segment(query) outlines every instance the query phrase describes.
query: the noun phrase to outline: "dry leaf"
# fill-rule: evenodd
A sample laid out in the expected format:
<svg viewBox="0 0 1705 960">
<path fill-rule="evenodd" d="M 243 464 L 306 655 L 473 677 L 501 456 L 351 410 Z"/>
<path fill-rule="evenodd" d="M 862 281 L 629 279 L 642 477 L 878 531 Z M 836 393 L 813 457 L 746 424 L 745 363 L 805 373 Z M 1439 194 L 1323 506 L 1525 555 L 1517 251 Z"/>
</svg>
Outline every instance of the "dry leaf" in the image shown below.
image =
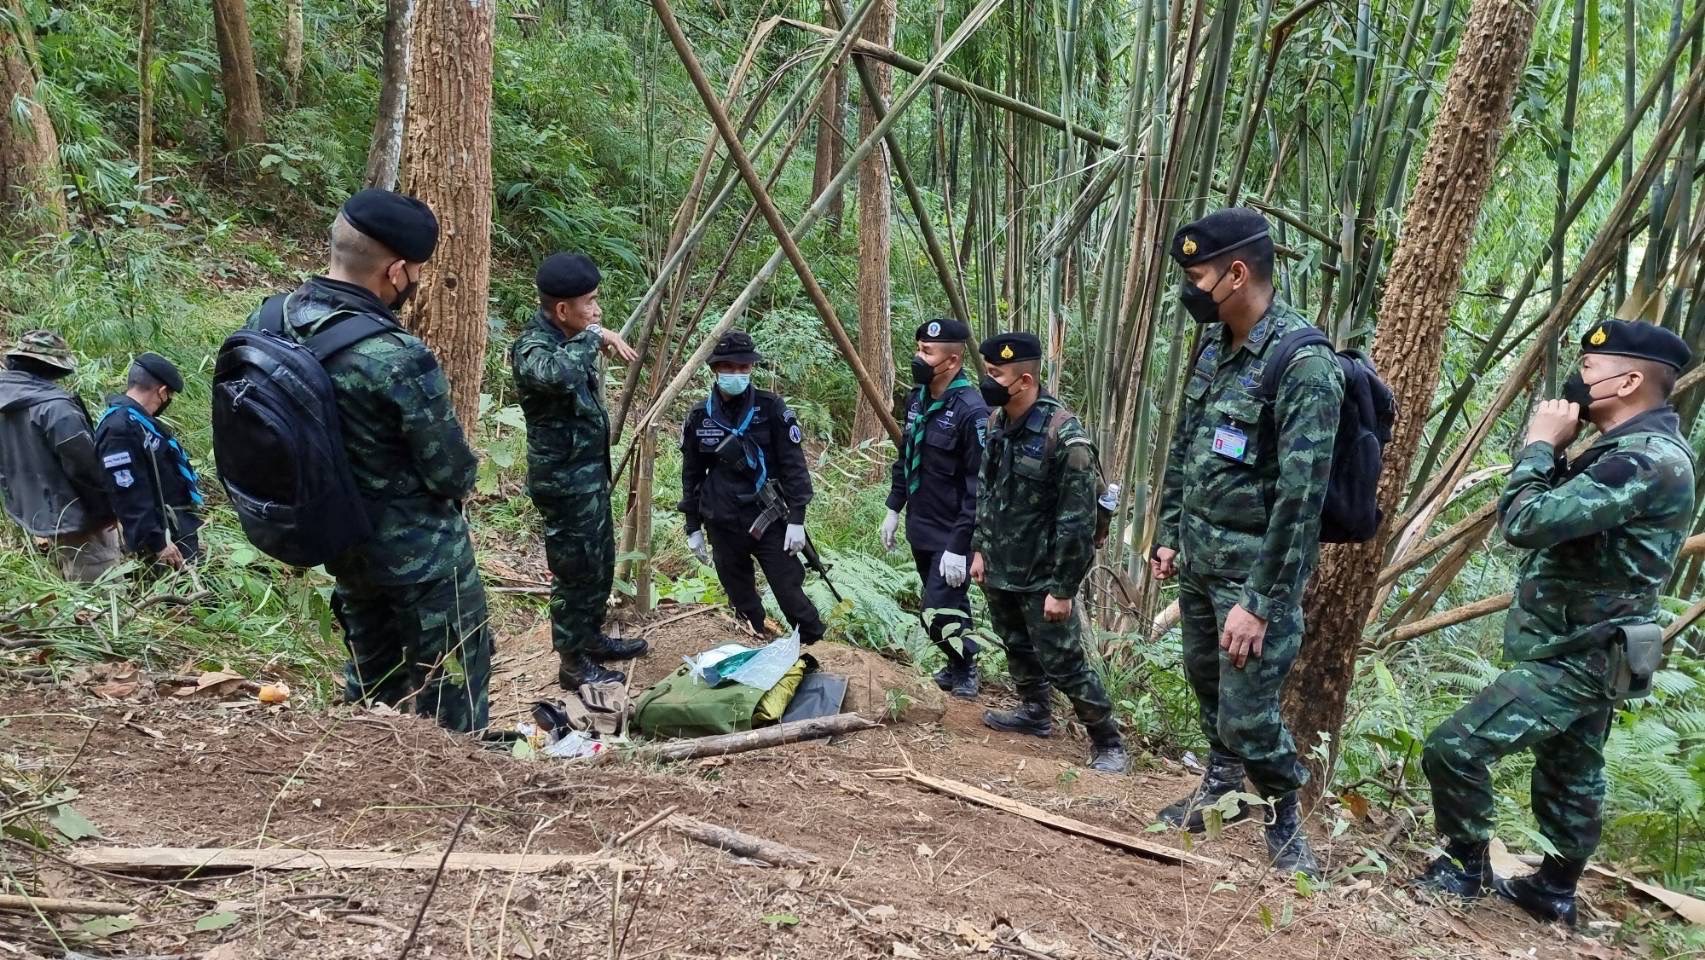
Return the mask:
<svg viewBox="0 0 1705 960">
<path fill-rule="evenodd" d="M 1366 798 L 1351 790 L 1340 795 L 1339 799 L 1353 816 L 1360 821 L 1368 818 L 1370 811 L 1370 803 Z"/>
<path fill-rule="evenodd" d="M 245 956 L 239 943 L 235 942 L 227 942 L 213 947 L 199 956 L 201 960 L 245 960 Z"/>
<path fill-rule="evenodd" d="M 246 681 L 239 675 L 223 671 L 208 671 L 200 674 L 194 687 L 181 688 L 176 695 L 181 697 L 204 696 L 224 697 L 236 693 Z"/>
<path fill-rule="evenodd" d="M 978 929 L 974 924 L 967 920 L 961 919 L 955 927 L 955 934 L 963 943 L 974 951 L 980 953 L 987 953 L 992 950 L 994 943 L 993 937 L 989 934 Z"/>
<path fill-rule="evenodd" d="M 899 941 L 892 942 L 892 955 L 898 960 L 922 960 L 922 954 L 910 945 Z"/>
<path fill-rule="evenodd" d="M 891 905 L 882 904 L 872 907 L 865 912 L 866 917 L 870 919 L 885 921 L 893 918 L 897 916 L 897 909 Z"/>
<path fill-rule="evenodd" d="M 931 847 L 926 844 L 920 843 L 917 848 L 916 852 L 918 856 L 926 859 L 931 858 L 935 855 L 935 851 Z"/>
<path fill-rule="evenodd" d="M 93 687 L 91 692 L 97 696 L 112 699 L 128 699 L 136 693 L 140 686 L 139 682 L 132 680 L 119 680 L 113 679 L 100 683 Z"/>
</svg>

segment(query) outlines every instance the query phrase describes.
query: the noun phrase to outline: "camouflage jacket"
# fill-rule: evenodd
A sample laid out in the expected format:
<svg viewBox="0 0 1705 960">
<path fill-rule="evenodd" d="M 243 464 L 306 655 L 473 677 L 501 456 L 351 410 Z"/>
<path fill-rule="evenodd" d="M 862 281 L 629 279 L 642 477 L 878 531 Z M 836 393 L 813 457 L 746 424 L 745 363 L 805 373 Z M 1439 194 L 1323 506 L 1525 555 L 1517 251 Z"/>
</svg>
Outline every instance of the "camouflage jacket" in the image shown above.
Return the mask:
<svg viewBox="0 0 1705 960">
<path fill-rule="evenodd" d="M 1692 452 L 1679 433 L 1679 416 L 1667 405 L 1639 415 L 1603 435 L 1572 462 L 1565 462 L 1550 443 L 1531 443 L 1520 452 L 1499 503 L 1500 527 L 1509 544 L 1533 551 L 1524 558 L 1504 634 L 1505 656 L 1514 661 L 1545 659 L 1607 642 L 1607 627 L 1653 621 L 1657 613 L 1659 593 L 1672 574 L 1677 556 L 1690 528 L 1694 504 L 1694 465 Z"/>
<path fill-rule="evenodd" d="M 374 519 L 375 535 L 326 567 L 334 576 L 383 585 L 413 584 L 451 576 L 472 547 L 459 502 L 472 492 L 479 466 L 454 413 L 447 380 L 434 355 L 421 340 L 395 325 L 395 315 L 370 292 L 359 286 L 316 276 L 290 295 L 285 306 L 286 327 L 299 341 L 308 338 L 336 317 L 360 312 L 390 322 L 394 329 L 367 339 L 329 358 L 324 366 L 336 392 L 343 441 L 354 480 Z M 247 326 L 258 328 L 258 310 Z"/>
<path fill-rule="evenodd" d="M 1097 467 L 1093 442 L 1075 416 L 1062 424 L 1054 450 L 1046 451 L 1048 419 L 1064 404 L 1044 393 L 1020 421 L 1009 425 L 1004 410 L 995 411 L 983 457 L 972 550 L 983 554 L 985 586 L 1022 593 L 1044 591 L 1057 598 L 1074 598 L 1093 561 L 1097 502 Z"/>
<path fill-rule="evenodd" d="M 1230 331 L 1218 323 L 1201 330 L 1204 345 L 1190 373 L 1165 472 L 1155 546 L 1174 549 L 1192 570 L 1244 582 L 1239 605 L 1263 620 L 1300 603 L 1305 582 L 1317 559 L 1320 516 L 1329 476 L 1343 390 L 1342 373 L 1326 346 L 1299 349 L 1281 379 L 1275 400 L 1268 405 L 1258 395 L 1266 350 L 1287 332 L 1309 322 L 1303 315 L 1276 299 L 1242 345 L 1229 353 Z"/>
<path fill-rule="evenodd" d="M 611 476 L 608 415 L 603 400 L 599 362 L 600 336 L 584 331 L 570 338 L 541 312 L 515 340 L 510 351 L 511 367 L 527 426 L 528 490 L 533 497 L 557 497 L 599 492 L 608 488 Z"/>
</svg>

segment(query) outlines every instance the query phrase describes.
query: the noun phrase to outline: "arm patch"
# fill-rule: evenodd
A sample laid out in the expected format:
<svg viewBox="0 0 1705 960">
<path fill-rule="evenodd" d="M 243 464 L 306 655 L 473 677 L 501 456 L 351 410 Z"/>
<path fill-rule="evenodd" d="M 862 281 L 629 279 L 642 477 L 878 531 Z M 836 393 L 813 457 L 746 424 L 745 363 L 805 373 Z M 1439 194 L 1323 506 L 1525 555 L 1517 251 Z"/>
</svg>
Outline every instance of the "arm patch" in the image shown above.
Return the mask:
<svg viewBox="0 0 1705 960">
<path fill-rule="evenodd" d="M 1653 464 L 1645 455 L 1631 451 L 1622 451 L 1602 459 L 1592 465 L 1588 471 L 1589 476 L 1595 481 L 1607 487 L 1615 488 L 1624 485 L 1642 472 L 1652 470 Z"/>
<path fill-rule="evenodd" d="M 1093 463 L 1092 443 L 1086 437 L 1078 437 L 1065 441 L 1067 467 L 1076 470 L 1088 469 Z"/>
</svg>

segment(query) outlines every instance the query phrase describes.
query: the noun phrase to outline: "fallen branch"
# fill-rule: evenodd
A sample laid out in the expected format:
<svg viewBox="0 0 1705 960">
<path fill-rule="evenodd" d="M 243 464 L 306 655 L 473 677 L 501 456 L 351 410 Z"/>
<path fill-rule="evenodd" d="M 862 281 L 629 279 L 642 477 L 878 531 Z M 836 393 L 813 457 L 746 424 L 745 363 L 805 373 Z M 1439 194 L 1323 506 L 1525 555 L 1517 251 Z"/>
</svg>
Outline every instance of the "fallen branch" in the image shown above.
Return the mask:
<svg viewBox="0 0 1705 960">
<path fill-rule="evenodd" d="M 666 820 L 667 828 L 697 842 L 743 857 L 762 861 L 776 866 L 802 868 L 808 868 L 821 864 L 819 858 L 802 850 L 728 828 L 715 825 L 675 813 Z"/>
<path fill-rule="evenodd" d="M 54 913 L 106 916 L 117 916 L 135 912 L 136 907 L 132 904 L 93 900 L 34 897 L 23 895 L 0 895 L 0 911 Z"/>
<path fill-rule="evenodd" d="M 442 861 L 444 870 L 465 872 L 496 871 L 535 874 L 608 865 L 627 866 L 602 854 L 509 854 L 457 851 L 446 858 L 443 851 L 403 852 L 353 849 L 236 849 L 99 846 L 73 849 L 68 860 L 76 866 L 120 874 L 194 875 L 239 870 L 435 870 Z"/>
<path fill-rule="evenodd" d="M 650 818 L 623 834 L 614 841 L 612 846 L 619 847 L 628 843 L 647 832 L 673 814 L 678 810 L 678 804 L 671 804 Z"/>
<path fill-rule="evenodd" d="M 892 771 L 869 771 L 870 775 L 883 779 L 901 779 L 926 788 L 980 805 L 1028 819 L 1049 827 L 1164 862 L 1193 866 L 1208 870 L 1217 870 L 1225 866 L 1220 861 L 1186 852 L 1136 836 L 1091 824 L 1047 811 L 1035 806 L 959 782 L 926 774 L 910 769 L 900 769 Z"/>
<path fill-rule="evenodd" d="M 678 761 L 748 752 L 807 740 L 820 739 L 876 728 L 880 725 L 855 713 L 844 713 L 826 717 L 788 722 L 737 733 L 723 734 L 644 746 L 634 752 L 639 759 Z"/>
<path fill-rule="evenodd" d="M 416 939 L 419 929 L 444 874 L 446 866 L 463 831 L 475 808 L 469 803 L 458 821 L 429 886 L 421 902 L 413 922 L 407 933 L 398 960 L 406 959 Z"/>
</svg>

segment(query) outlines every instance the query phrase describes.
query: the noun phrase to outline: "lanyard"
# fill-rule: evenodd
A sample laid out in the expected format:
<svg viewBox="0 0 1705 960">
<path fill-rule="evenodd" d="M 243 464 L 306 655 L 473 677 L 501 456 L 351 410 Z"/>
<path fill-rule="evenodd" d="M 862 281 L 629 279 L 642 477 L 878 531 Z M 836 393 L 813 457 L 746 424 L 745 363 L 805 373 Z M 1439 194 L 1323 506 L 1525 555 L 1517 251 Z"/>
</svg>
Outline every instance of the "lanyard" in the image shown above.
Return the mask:
<svg viewBox="0 0 1705 960">
<path fill-rule="evenodd" d="M 186 453 L 176 439 L 164 436 L 155 424 L 134 407 L 116 405 L 106 408 L 96 426 L 109 416 L 122 409 L 130 418 L 156 439 L 166 444 L 173 454 L 178 471 L 188 484 L 192 505 L 199 507 L 205 503 L 199 488 L 199 478 L 189 461 Z"/>
<path fill-rule="evenodd" d="M 746 434 L 754 420 L 757 406 L 756 398 L 754 395 L 738 427 L 732 427 L 717 417 L 714 404 L 717 392 L 714 388 L 705 403 L 705 411 L 708 419 L 729 432 L 732 436 L 741 441 L 742 452 L 745 457 L 747 467 L 757 470 L 757 479 L 754 486 L 754 491 L 760 491 L 767 481 L 767 464 L 763 449 L 745 443 Z"/>
</svg>

